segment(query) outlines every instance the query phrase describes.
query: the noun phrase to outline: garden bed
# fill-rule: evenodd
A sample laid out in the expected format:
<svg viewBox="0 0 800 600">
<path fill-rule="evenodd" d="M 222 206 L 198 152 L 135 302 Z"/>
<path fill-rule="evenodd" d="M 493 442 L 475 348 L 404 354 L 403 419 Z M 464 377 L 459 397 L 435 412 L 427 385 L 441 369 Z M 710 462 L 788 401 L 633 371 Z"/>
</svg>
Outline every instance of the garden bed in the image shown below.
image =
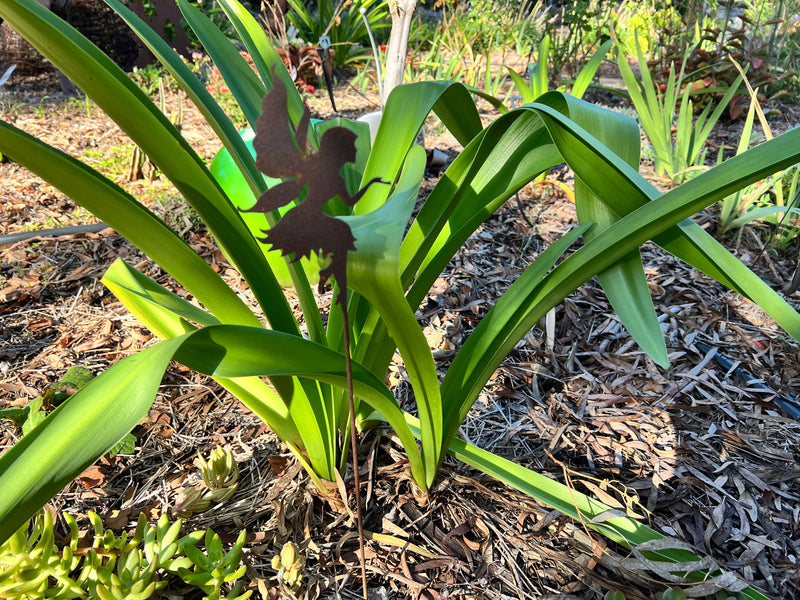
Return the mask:
<svg viewBox="0 0 800 600">
<path fill-rule="evenodd" d="M 582 287 L 557 308 L 551 334 L 543 323 L 532 331 L 496 374 L 461 429 L 463 438 L 585 492 L 646 522 L 778 599 L 800 594 L 800 424 L 786 417 L 766 396 L 752 392 L 695 345 L 699 340 L 727 356 L 777 392 L 790 396 L 800 387 L 800 348 L 757 307 L 649 244 L 643 251 L 649 282 L 670 352 L 671 368 L 659 369 L 629 338 L 595 281 Z M 369 586 L 375 598 L 464 598 L 601 597 L 609 590 L 620 590 L 629 598 L 647 598 L 670 585 L 661 574 L 627 558 L 628 553 L 574 522 L 451 460 L 425 505 L 415 496 L 402 449 L 387 431 L 364 434 L 359 451 L 366 504 L 365 529 L 385 537 L 367 544 Z M 93 509 L 112 530 L 126 529 L 143 511 L 151 517 L 172 510 L 178 492 L 197 479 L 196 451 L 206 454 L 217 444 L 229 445 L 240 466 L 240 488 L 230 501 L 186 521 L 187 528 L 212 528 L 230 542 L 246 527 L 247 582 L 256 590 L 275 586 L 270 560 L 288 539 L 299 543 L 306 557 L 305 597 L 355 597 L 359 589 L 356 531 L 348 514 L 330 499 L 317 496 L 302 469 L 263 424 L 211 380 L 177 366 L 171 370 L 146 420 L 135 429 L 136 452 L 101 459 L 49 505 L 80 516 Z M 98 233 L 38 238 L 0 247 L 0 408 L 21 407 L 59 380 L 70 366 L 80 365 L 96 373 L 152 342 L 152 337 L 98 281 L 109 264 L 120 256 L 163 284 L 169 277 L 110 229 Z M 442 275 L 418 314 L 441 369 L 503 290 L 530 261 L 577 222 L 573 204 L 554 190 L 526 188 L 473 236 Z M 4 119 L 99 168 L 159 213 L 235 287 L 239 276 L 225 263 L 206 233 L 163 180 L 125 182 L 132 143 L 94 105 L 57 99 L 38 88 L 41 103 L 6 107 Z M 0 234 L 94 222 L 55 189 L 14 163 L 0 164 Z M 782 255 L 764 250 L 767 230 L 748 226 L 731 245 L 742 260 L 779 291 L 791 280 L 797 261 L 797 246 Z M 209 161 L 219 148 L 207 144 L 214 136 L 185 98 L 171 93 L 168 106 L 183 105 L 183 136 Z M 337 101 L 349 117 L 373 109 L 369 103 L 341 88 Z M 428 131 L 428 144 L 454 155 L 458 148 L 434 126 Z M 404 368 L 397 363 L 390 375 L 398 399 L 408 402 Z M 19 440 L 19 430 L 6 420 L 0 426 L 0 449 Z M 318 115 L 331 115 L 321 92 L 310 103 Z M 714 143 L 731 142 L 738 128 L 716 132 Z M 710 212 L 696 219 L 713 231 L 715 218 Z M 413 546 L 397 547 L 384 536 L 408 539 Z M 790 108 L 775 130 L 791 125 Z M 572 175 L 564 169 L 553 176 L 568 181 Z M 423 186 L 429 190 L 437 175 L 431 173 Z M 800 294 L 787 298 L 797 308 Z"/>
</svg>

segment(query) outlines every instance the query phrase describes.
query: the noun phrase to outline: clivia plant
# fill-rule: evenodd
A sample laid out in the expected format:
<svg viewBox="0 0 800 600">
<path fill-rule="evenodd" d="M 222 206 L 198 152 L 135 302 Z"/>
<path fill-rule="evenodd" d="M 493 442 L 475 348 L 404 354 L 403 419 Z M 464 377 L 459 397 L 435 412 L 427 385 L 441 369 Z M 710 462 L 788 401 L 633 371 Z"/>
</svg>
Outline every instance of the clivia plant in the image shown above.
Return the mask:
<svg viewBox="0 0 800 600">
<path fill-rule="evenodd" d="M 728 575 L 644 525 L 560 483 L 460 440 L 455 434 L 484 385 L 521 338 L 556 304 L 590 278 L 598 276 L 622 322 L 657 364 L 667 365 L 667 350 L 648 290 L 638 248 L 649 239 L 759 304 L 791 335 L 800 339 L 800 315 L 688 217 L 765 175 L 800 161 L 800 130 L 791 131 L 708 171 L 664 195 L 638 174 L 639 132 L 633 120 L 554 91 L 483 126 L 467 87 L 453 82 L 423 82 L 396 88 L 389 96 L 373 148 L 363 127 L 342 121 L 309 126 L 302 100 L 260 26 L 236 0 L 219 1 L 253 60 L 257 75 L 213 24 L 185 0 L 177 4 L 227 82 L 258 138 L 262 100 L 269 90 L 285 93 L 285 114 L 275 117 L 274 128 L 289 128 L 297 148 L 327 160 L 323 141 L 332 126 L 354 131 L 355 159 L 339 171 L 346 190 L 326 206 L 327 216 L 348 226 L 356 247 L 347 254 L 346 278 L 331 269 L 341 300 L 331 306 L 326 322 L 316 304 L 309 265 L 294 261 L 286 266 L 303 314 L 294 315 L 270 264 L 279 253 L 258 242 L 284 219 L 269 201 L 261 206 L 269 212 L 243 212 L 293 186 L 300 195 L 286 214 L 302 210 L 311 193 L 293 179 L 268 183 L 245 142 L 202 85 L 168 46 L 117 0 L 107 0 L 167 68 L 213 127 L 247 185 L 228 193 L 165 116 L 104 54 L 63 22 L 31 0 L 0 4 L 0 16 L 47 56 L 113 118 L 148 155 L 204 221 L 232 266 L 240 272 L 262 312 L 257 315 L 182 239 L 133 198 L 87 166 L 6 123 L 0 122 L 0 152 L 29 167 L 125 236 L 178 281 L 197 302 L 188 302 L 119 259 L 105 274 L 104 284 L 163 341 L 115 364 L 63 404 L 0 458 L 0 540 L 8 538 L 40 507 L 137 424 L 148 411 L 171 359 L 213 377 L 274 429 L 321 489 L 345 471 L 348 452 L 348 383 L 353 387 L 355 419 L 361 428 L 384 422 L 393 429 L 407 453 L 411 475 L 423 494 L 430 490 L 446 452 L 517 488 L 654 561 L 679 562 L 692 581 L 711 581 L 754 598 L 763 596 Z M 430 348 L 414 313 L 447 263 L 479 225 L 520 188 L 561 161 L 576 171 L 575 199 L 581 225 L 548 248 L 519 277 L 471 333 L 440 382 Z M 430 111 L 434 111 L 464 147 L 408 226 L 425 170 L 425 154 L 413 141 Z M 385 383 L 385 375 L 396 349 L 400 351 L 414 391 L 416 416 L 403 410 Z M 582 236 L 584 245 L 566 258 L 566 251 Z"/>
</svg>

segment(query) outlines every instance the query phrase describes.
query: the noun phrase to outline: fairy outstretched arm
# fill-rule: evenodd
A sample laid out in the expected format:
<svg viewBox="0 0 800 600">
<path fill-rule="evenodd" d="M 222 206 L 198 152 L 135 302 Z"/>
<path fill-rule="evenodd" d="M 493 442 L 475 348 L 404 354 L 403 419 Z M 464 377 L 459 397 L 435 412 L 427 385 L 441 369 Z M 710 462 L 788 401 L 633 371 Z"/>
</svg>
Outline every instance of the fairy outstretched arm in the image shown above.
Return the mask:
<svg viewBox="0 0 800 600">
<path fill-rule="evenodd" d="M 389 182 L 382 180 L 379 176 L 372 179 L 355 194 L 354 195 L 350 195 L 342 181 L 338 191 L 338 195 L 347 206 L 354 206 L 366 192 L 372 184 L 378 183 L 389 184 Z"/>
</svg>

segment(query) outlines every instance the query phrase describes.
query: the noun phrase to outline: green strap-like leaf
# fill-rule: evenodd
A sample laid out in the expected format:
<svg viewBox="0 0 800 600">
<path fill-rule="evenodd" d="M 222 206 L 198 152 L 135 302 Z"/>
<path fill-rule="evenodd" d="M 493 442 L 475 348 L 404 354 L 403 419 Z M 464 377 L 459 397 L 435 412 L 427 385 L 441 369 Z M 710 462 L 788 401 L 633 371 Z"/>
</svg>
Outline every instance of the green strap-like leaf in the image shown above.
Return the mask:
<svg viewBox="0 0 800 600">
<path fill-rule="evenodd" d="M 323 381 L 331 385 L 346 387 L 347 377 L 343 355 L 304 339 L 284 333 L 249 327 L 218 325 L 190 332 L 180 337 L 163 341 L 117 363 L 67 400 L 46 419 L 0 458 L 0 544 L 61 489 L 116 443 L 146 415 L 170 360 L 177 359 L 193 369 L 223 380 L 229 379 L 234 386 L 250 377 L 265 376 L 296 376 Z M 364 401 L 380 412 L 395 430 L 409 455 L 410 467 L 415 477 L 424 480 L 424 471 L 414 438 L 397 403 L 382 381 L 358 363 L 353 363 L 355 393 Z"/>
<path fill-rule="evenodd" d="M 260 194 L 265 188 L 262 177 L 244 141 L 227 115 L 213 98 L 203 83 L 178 54 L 146 23 L 131 10 L 118 0 L 105 0 L 108 5 L 119 15 L 175 79 L 202 114 L 227 149 L 240 170 L 244 179 L 254 194 Z"/>
<path fill-rule="evenodd" d="M 471 466 L 576 520 L 580 525 L 594 530 L 626 547 L 635 547 L 650 541 L 664 539 L 663 535 L 647 526 L 576 490 L 456 438 L 450 446 L 448 453 Z M 646 550 L 641 553 L 651 560 L 658 562 L 690 564 L 700 562 L 700 556 L 685 549 L 680 541 L 676 541 L 674 549 L 669 547 L 659 550 Z M 710 573 L 697 571 L 688 573 L 679 571 L 674 574 L 698 583 L 706 581 L 720 572 Z M 751 600 L 768 600 L 766 596 L 752 587 L 748 587 L 737 593 L 739 598 Z M 409 423 L 413 425 L 413 420 L 409 417 Z"/>
<path fill-rule="evenodd" d="M 800 152 L 792 145 L 798 132 L 793 130 L 760 146 L 720 164 L 678 187 L 662 195 L 639 174 L 591 135 L 552 107 L 537 103 L 526 108 L 537 112 L 547 125 L 553 139 L 581 180 L 619 216 L 627 215 L 650 204 L 655 200 L 668 206 L 674 202 L 681 204 L 687 198 L 697 198 L 695 213 L 705 207 L 700 199 L 711 198 L 716 200 L 797 162 L 800 158 Z M 794 337 L 800 332 L 800 317 L 792 308 L 751 271 L 733 256 L 704 230 L 688 218 L 690 212 L 684 214 L 684 220 L 658 230 L 652 240 L 679 258 L 757 303 L 782 327 Z"/>
<path fill-rule="evenodd" d="M 527 84 L 523 77 L 508 65 L 506 68 L 518 93 L 519 93 L 523 103 L 533 102 L 535 98 L 531 89 Z"/>
<path fill-rule="evenodd" d="M 282 60 L 270 43 L 263 26 L 259 24 L 247 9 L 238 0 L 218 0 L 221 7 L 234 27 L 240 39 L 247 49 L 258 71 L 262 81 L 267 89 L 271 89 L 271 74 L 274 68 L 276 75 L 282 79 L 288 92 L 288 105 L 289 117 L 294 125 L 298 124 L 304 110 L 304 103 L 293 81 Z"/>
<path fill-rule="evenodd" d="M 473 139 L 447 170 L 429 196 L 405 238 L 401 250 L 401 266 L 403 270 L 403 286 L 411 285 L 407 298 L 408 304 L 415 310 L 453 254 L 484 220 L 511 195 L 540 172 L 561 161 L 541 124 L 520 118 L 522 113 L 516 112 L 503 116 Z M 357 357 L 378 372 L 385 371 L 393 354 L 395 346 L 382 324 L 376 322 L 371 337 L 357 348 Z M 384 322 L 392 316 L 382 315 Z"/>
<path fill-rule="evenodd" d="M 233 197 L 222 183 L 219 173 L 213 173 L 237 208 L 249 208 L 266 188 L 265 179 L 256 167 L 253 154 L 228 117 L 215 101 L 197 76 L 193 73 L 180 56 L 140 18 L 117 0 L 107 0 L 108 4 L 119 14 L 173 76 L 201 112 L 209 124 L 225 145 L 220 154 L 231 163 L 230 168 L 236 170 L 237 183 L 241 181 L 240 195 Z M 266 255 L 268 264 L 282 285 L 293 283 L 298 293 L 311 334 L 318 336 L 321 329 L 321 319 L 313 302 L 313 296 L 306 278 L 299 265 L 287 265 L 287 261 L 276 252 Z M 240 216 L 249 229 L 259 235 L 265 218 L 259 214 L 248 213 Z M 276 69 L 282 78 L 290 78 L 279 58 Z M 290 97 L 290 102 L 301 101 L 296 93 Z M 268 215 L 267 225 L 274 225 L 275 219 Z M 228 0 L 233 6 L 234 15 L 238 4 L 233 0 Z M 236 61 L 240 61 L 242 57 L 230 55 Z M 274 52 L 269 46 L 263 53 Z M 211 167 L 213 172 L 214 166 L 218 164 L 216 159 Z M 228 73 L 236 70 L 232 68 L 224 71 Z M 218 56 L 219 60 L 224 61 L 224 57 Z"/>
<path fill-rule="evenodd" d="M 482 128 L 480 117 L 466 87 L 459 83 L 443 82 L 421 82 L 397 87 L 392 92 L 387 100 L 383 116 L 363 178 L 364 183 L 376 176 L 393 182 L 399 174 L 407 153 L 429 113 L 434 110 L 460 143 L 465 146 Z M 356 206 L 355 212 L 361 214 L 371 212 L 383 204 L 391 191 L 384 186 L 372 186 Z"/>
<path fill-rule="evenodd" d="M 265 386 L 260 380 L 251 381 L 240 377 L 235 383 L 222 378 L 218 381 L 228 389 L 245 394 L 239 399 L 261 417 L 265 422 L 282 440 L 298 449 L 313 469 L 310 473 L 331 480 L 336 479 L 334 470 L 338 453 L 338 421 L 331 407 L 332 395 L 321 390 L 318 382 L 281 377 L 274 377 L 271 382 L 275 390 Z M 196 329 L 188 320 L 208 326 L 220 323 L 216 319 L 172 293 L 118 259 L 106 273 L 102 281 L 140 321 L 162 339 L 174 338 Z"/>
<path fill-rule="evenodd" d="M 268 90 L 247 62 L 239 53 L 230 39 L 225 36 L 200 9 L 191 4 L 186 0 L 177 0 L 181 12 L 220 72 L 240 108 L 251 127 L 255 127 L 255 122 L 261 112 L 261 100 Z"/>
<path fill-rule="evenodd" d="M 52 414 L 0 457 L 0 537 L 0 543 L 6 539 L 65 486 L 124 437 L 147 413 L 169 362 L 180 343 L 179 339 L 158 344 L 115 364 L 58 407 Z"/>
<path fill-rule="evenodd" d="M 589 223 L 564 235 L 550 246 L 523 272 L 485 316 L 464 343 L 451 364 L 442 383 L 442 394 L 444 409 L 445 445 L 449 444 L 487 381 L 500 363 L 531 328 L 531 324 L 543 316 L 549 308 L 532 304 L 530 298 L 550 270 L 576 240 L 589 228 Z"/>
<path fill-rule="evenodd" d="M 272 331 L 230 326 L 216 326 L 205 328 L 187 336 L 175 358 L 190 368 L 215 377 L 280 376 L 294 376 L 304 379 L 313 379 L 344 389 L 347 384 L 344 356 L 326 347 L 298 337 Z M 353 362 L 354 393 L 363 402 L 380 412 L 396 433 L 408 454 L 412 474 L 417 481 L 424 481 L 424 469 L 416 442 L 405 424 L 402 412 L 393 396 L 380 379 L 363 366 Z"/>
<path fill-rule="evenodd" d="M 571 95 L 581 99 L 590 86 L 593 79 L 597 71 L 614 43 L 614 39 L 610 39 L 604 42 L 578 74 L 571 90 Z"/>
<path fill-rule="evenodd" d="M 185 0 L 179 0 L 182 12 L 213 60 L 252 127 L 255 127 L 255 119 L 261 114 L 261 102 L 264 95 L 271 87 L 272 72 L 282 79 L 287 90 L 289 118 L 296 125 L 300 122 L 304 109 L 304 104 L 282 60 L 271 46 L 263 29 L 237 0 L 220 0 L 220 5 L 244 43 L 260 75 L 260 79 L 226 36 L 198 9 Z M 323 338 L 323 325 L 309 282 L 309 277 L 300 263 L 287 263 L 287 268 L 299 300 L 312 339 L 319 341 Z M 316 130 L 313 126 L 308 132 L 308 141 L 314 146 L 319 145 Z M 265 215 L 269 227 L 274 226 L 278 215 Z M 252 224 L 254 216 L 242 217 Z M 246 203 L 238 208 L 250 208 L 252 204 Z M 279 260 L 287 262 L 287 259 L 272 259 L 273 264 Z"/>
<path fill-rule="evenodd" d="M 146 302 L 158 308 L 159 317 L 165 309 L 176 319 L 180 319 L 188 323 L 195 323 L 202 326 L 215 325 L 221 322 L 218 318 L 167 289 L 131 266 L 122 259 L 116 259 L 107 270 L 101 281 L 118 297 L 123 290 L 127 294 Z M 152 326 L 152 320 L 147 316 L 134 313 L 146 326 L 163 339 L 180 336 L 190 330 L 187 326 L 178 324 L 176 320 L 171 320 L 164 328 Z"/>
<path fill-rule="evenodd" d="M 643 350 L 658 364 L 666 368 L 668 364 L 667 349 L 650 294 L 639 249 L 637 248 L 615 264 L 596 274 L 609 301 L 622 323 Z M 571 96 L 560 94 L 550 94 L 540 98 L 541 102 L 558 108 L 569 117 L 571 121 L 589 131 L 602 143 L 634 169 L 638 170 L 640 156 L 640 137 L 636 122 L 627 116 L 584 102 L 573 101 Z M 620 218 L 605 204 L 614 198 L 605 202 L 577 177 L 574 188 L 576 211 L 580 222 L 596 224 L 586 234 L 586 239 L 590 240 Z M 569 159 L 568 154 L 564 152 L 565 158 Z"/>
<path fill-rule="evenodd" d="M 426 480 L 418 482 L 423 489 L 429 489 L 436 474 L 442 451 L 442 408 L 438 377 L 430 348 L 412 310 L 406 300 L 400 277 L 400 247 L 404 230 L 416 202 L 425 167 L 426 157 L 423 149 L 417 145 L 409 152 L 402 174 L 392 195 L 384 205 L 371 213 L 342 218 L 349 224 L 356 239 L 357 251 L 350 254 L 348 262 L 348 280 L 350 287 L 366 298 L 383 318 L 389 333 L 400 351 L 415 393 L 415 398 L 422 425 L 422 454 L 425 464 Z"/>
<path fill-rule="evenodd" d="M 789 132 L 780 138 L 750 151 L 749 155 L 732 164 L 730 160 L 620 219 L 595 236 L 544 278 L 537 288 L 531 289 L 526 300 L 527 311 L 517 327 L 517 334 L 521 335 L 566 295 L 593 276 L 616 263 L 649 239 L 660 239 L 666 231 L 675 231 L 674 224 L 728 194 L 731 190 L 763 177 L 768 172 L 780 169 L 797 161 L 800 150 L 797 140 L 800 132 Z M 716 253 L 711 245 L 710 251 L 719 268 L 735 274 L 742 288 L 758 296 L 760 305 L 795 338 L 800 334 L 800 315 L 770 289 L 754 274 L 728 253 Z M 465 359 L 475 357 L 476 367 L 461 366 L 456 360 L 451 367 L 459 367 L 452 376 L 448 373 L 443 384 L 443 399 L 446 407 L 474 400 L 495 368 L 501 363 L 510 347 L 483 355 L 473 351 L 464 354 Z M 587 170 L 586 177 L 596 186 L 607 183 L 609 172 Z M 455 418 L 446 413 L 446 423 Z M 631 170 L 631 178 L 639 178 L 638 174 Z M 617 160 L 622 171 L 625 162 Z"/>
</svg>

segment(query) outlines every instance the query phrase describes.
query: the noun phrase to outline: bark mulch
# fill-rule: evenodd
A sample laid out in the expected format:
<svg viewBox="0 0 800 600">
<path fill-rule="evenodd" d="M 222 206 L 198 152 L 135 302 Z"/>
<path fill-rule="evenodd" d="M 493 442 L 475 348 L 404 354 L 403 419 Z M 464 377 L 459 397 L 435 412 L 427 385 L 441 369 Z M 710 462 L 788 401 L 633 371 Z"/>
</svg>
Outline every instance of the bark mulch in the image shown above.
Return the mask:
<svg viewBox="0 0 800 600">
<path fill-rule="evenodd" d="M 792 398 L 800 385 L 800 347 L 756 306 L 649 244 L 642 249 L 648 278 L 670 354 L 670 368 L 658 368 L 635 344 L 619 322 L 595 280 L 581 287 L 525 337 L 485 389 L 461 429 L 462 438 L 521 463 L 635 516 L 777 599 L 800 596 L 800 423 L 786 417 L 769 396 L 754 389 L 714 361 L 718 352 L 783 396 Z M 455 461 L 447 460 L 439 483 L 426 502 L 415 495 L 402 450 L 387 430 L 366 432 L 359 447 L 366 508 L 369 585 L 373 598 L 602 598 L 607 590 L 620 590 L 629 598 L 649 598 L 671 585 L 663 572 L 565 517 Z M 257 595 L 276 585 L 269 561 L 287 539 L 298 543 L 306 555 L 304 598 L 359 597 L 358 545 L 350 512 L 335 498 L 314 492 L 305 473 L 264 424 L 210 380 L 174 364 L 146 420 L 135 429 L 136 453 L 103 458 L 52 501 L 51 508 L 85 516 L 87 510 L 97 511 L 112 530 L 126 529 L 144 510 L 152 519 L 173 508 L 178 493 L 198 480 L 195 456 L 219 444 L 230 446 L 241 468 L 240 488 L 230 501 L 185 521 L 186 528 L 211 527 L 230 541 L 243 526 L 248 532 L 246 577 Z M 121 257 L 168 286 L 170 277 L 109 228 L 98 233 L 30 239 L 0 248 L 0 408 L 24 406 L 77 364 L 95 373 L 155 341 L 98 281 L 111 261 Z M 482 226 L 443 273 L 418 314 L 443 373 L 461 343 L 501 293 L 544 248 L 576 224 L 574 206 L 555 190 L 525 191 Z M 98 109 L 56 99 L 33 105 L 6 106 L 3 118 L 105 171 L 164 217 L 238 289 L 241 283 L 208 236 L 163 180 L 126 182 L 124 165 L 133 145 Z M 0 164 L 0 234 L 95 221 L 52 187 L 13 163 Z M 797 246 L 781 253 L 762 250 L 768 232 L 755 226 L 730 245 L 778 291 L 791 279 L 796 264 Z M 213 135 L 185 99 L 173 98 L 184 103 L 183 132 L 204 158 L 214 157 Z M 402 364 L 396 363 L 389 376 L 400 399 L 410 396 Z M 0 448 L 7 449 L 22 433 L 9 421 L 0 424 Z M 428 139 L 453 154 L 455 146 L 432 129 Z M 341 104 L 354 111 L 372 109 L 349 94 Z M 713 231 L 716 219 L 710 212 L 697 219 Z M 564 169 L 553 176 L 567 181 L 571 174 Z M 322 95 L 311 104 L 322 113 Z M 799 294 L 787 297 L 797 307 Z"/>
</svg>

